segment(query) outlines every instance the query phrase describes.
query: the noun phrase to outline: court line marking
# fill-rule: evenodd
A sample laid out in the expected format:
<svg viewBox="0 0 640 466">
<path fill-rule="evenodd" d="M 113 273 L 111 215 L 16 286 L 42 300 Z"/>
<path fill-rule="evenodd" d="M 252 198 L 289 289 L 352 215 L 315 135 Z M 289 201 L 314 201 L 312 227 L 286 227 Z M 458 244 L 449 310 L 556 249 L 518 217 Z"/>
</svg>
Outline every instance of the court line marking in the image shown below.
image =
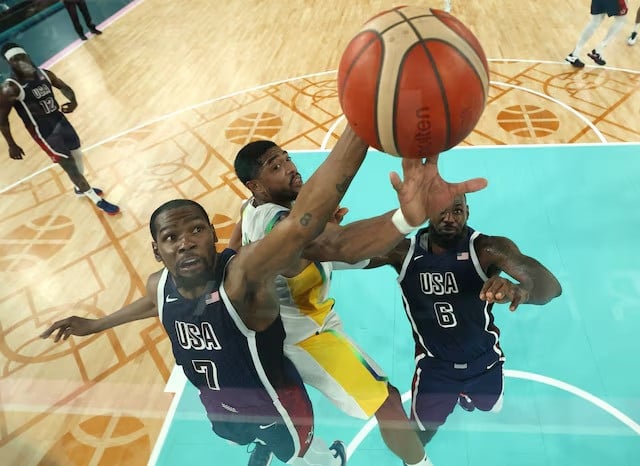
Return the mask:
<svg viewBox="0 0 640 466">
<path fill-rule="evenodd" d="M 550 96 L 528 88 L 498 81 L 490 81 L 490 84 L 505 87 L 511 88 L 536 95 L 546 100 L 548 100 L 560 106 L 569 112 L 573 114 L 594 132 L 601 142 L 607 144 L 609 143 L 599 129 L 581 113 L 563 102 Z M 328 142 L 335 129 L 345 116 L 341 115 L 331 126 L 323 139 L 320 149 L 325 149 Z M 487 146 L 467 146 L 470 147 L 499 147 L 501 146 L 489 145 Z"/>
<path fill-rule="evenodd" d="M 588 392 L 575 386 L 553 378 L 534 373 L 517 370 L 510 370 L 506 369 L 503 374 L 507 377 L 529 380 L 547 385 L 552 386 L 577 396 L 592 404 L 608 413 L 630 428 L 638 435 L 640 435 L 640 425 L 619 410 L 603 400 Z M 376 418 L 371 418 L 354 437 L 349 444 L 347 448 L 347 457 L 350 458 L 361 443 L 374 427 L 377 423 Z M 411 391 L 407 391 L 402 396 L 402 403 L 406 402 L 411 399 Z"/>
<path fill-rule="evenodd" d="M 186 387 L 187 380 L 180 366 L 174 365 L 164 391 L 167 393 L 174 393 L 174 395 L 153 448 L 147 466 L 155 466 L 158 460 L 179 404 L 182 398 L 183 393 Z"/>
<path fill-rule="evenodd" d="M 206 100 L 202 102 L 169 113 L 150 120 L 134 127 L 118 133 L 83 149 L 85 153 L 108 142 L 145 127 L 165 120 L 180 114 L 209 104 L 245 93 L 252 92 L 272 86 L 301 79 L 306 79 L 331 74 L 335 74 L 338 70 L 328 70 L 280 80 L 234 92 L 218 97 Z M 0 188 L 0 194 L 2 194 L 55 166 L 57 164 L 51 164 L 3 188 Z M 488 59 L 489 62 L 513 62 L 555 64 L 564 64 L 563 62 L 553 61 L 521 59 L 502 58 L 500 59 Z M 636 74 L 640 74 L 640 71 L 621 68 L 605 67 L 594 67 L 599 68 Z M 56 55 L 45 64 L 57 57 L 56 62 L 65 57 Z M 137 0 L 138 2 L 128 10 L 132 9 L 145 0 Z M 327 142 L 332 130 L 326 137 Z M 335 130 L 336 121 L 332 127 Z M 553 100 L 550 96 L 541 95 L 547 97 Z M 527 90 L 534 93 L 537 91 Z M 488 147 L 497 147 L 495 146 L 485 146 Z"/>
<path fill-rule="evenodd" d="M 564 61 L 542 60 L 530 59 L 504 58 L 505 59 L 494 58 L 490 58 L 486 60 L 489 62 L 494 62 L 519 63 L 517 62 L 526 63 L 536 63 L 549 64 L 562 65 L 566 66 L 568 70 L 572 70 L 574 73 L 578 73 L 579 71 L 570 65 L 568 62 Z M 618 71 L 625 72 L 633 74 L 640 74 L 639 70 L 630 69 L 607 66 L 591 65 L 586 65 L 585 68 L 592 69 L 600 69 L 614 71 Z"/>
<path fill-rule="evenodd" d="M 495 81 L 490 81 L 490 84 L 500 86 L 516 89 L 533 94 L 557 104 L 576 116 L 592 129 L 596 136 L 600 139 L 602 143 L 609 143 L 598 128 L 581 113 L 571 107 L 563 102 L 550 96 L 528 88 L 511 84 Z"/>
</svg>

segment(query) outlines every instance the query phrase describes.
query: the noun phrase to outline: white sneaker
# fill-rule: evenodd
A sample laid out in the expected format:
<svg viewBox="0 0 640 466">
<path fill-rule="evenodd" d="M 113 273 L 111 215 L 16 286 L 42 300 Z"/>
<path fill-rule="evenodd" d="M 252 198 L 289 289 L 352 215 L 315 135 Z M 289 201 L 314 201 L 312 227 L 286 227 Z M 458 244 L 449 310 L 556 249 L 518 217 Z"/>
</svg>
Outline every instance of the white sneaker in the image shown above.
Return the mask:
<svg viewBox="0 0 640 466">
<path fill-rule="evenodd" d="M 638 33 L 634 31 L 635 32 L 632 32 L 627 41 L 628 45 L 632 46 L 633 45 L 636 43 Z"/>
</svg>

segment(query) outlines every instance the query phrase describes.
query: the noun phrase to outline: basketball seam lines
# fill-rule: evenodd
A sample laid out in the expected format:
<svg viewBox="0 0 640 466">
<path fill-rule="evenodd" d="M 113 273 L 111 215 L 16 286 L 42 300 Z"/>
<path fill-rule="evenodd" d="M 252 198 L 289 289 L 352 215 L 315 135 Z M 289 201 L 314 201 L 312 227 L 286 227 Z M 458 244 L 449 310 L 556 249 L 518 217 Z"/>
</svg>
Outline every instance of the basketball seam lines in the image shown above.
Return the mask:
<svg viewBox="0 0 640 466">
<path fill-rule="evenodd" d="M 372 33 L 375 37 L 370 40 L 365 46 L 363 46 L 356 56 L 352 60 L 345 74 L 343 82 L 344 89 L 346 89 L 347 82 L 353 68 L 360 58 L 366 51 L 366 50 L 376 42 L 380 42 L 381 48 L 380 65 L 378 71 L 375 89 L 374 104 L 375 113 L 374 118 L 374 133 L 376 137 L 377 144 L 377 148 L 382 148 L 378 128 L 377 118 L 378 98 L 380 87 L 380 73 L 382 70 L 382 64 L 384 60 L 385 51 L 384 42 L 382 39 L 382 34 L 377 31 L 368 29 L 360 32 L 352 41 L 364 33 Z M 342 96 L 339 96 L 339 101 L 342 108 L 343 105 Z"/>
<path fill-rule="evenodd" d="M 448 97 L 436 63 L 432 55 L 424 43 L 425 40 L 433 40 L 431 39 L 426 39 L 422 37 L 417 29 L 405 15 L 396 10 L 398 14 L 404 17 L 406 22 L 413 31 L 418 39 L 418 43 L 425 53 L 432 66 L 440 91 L 441 97 L 443 101 L 444 111 L 446 115 L 446 145 L 449 146 L 451 141 L 451 115 L 449 107 Z M 394 140 L 395 138 L 395 132 L 396 116 L 395 112 L 397 107 L 394 102 L 394 116 L 393 120 L 394 124 Z M 405 61 L 405 57 L 403 57 L 402 64 Z M 424 15 L 427 16 L 436 16 L 434 15 Z"/>
</svg>

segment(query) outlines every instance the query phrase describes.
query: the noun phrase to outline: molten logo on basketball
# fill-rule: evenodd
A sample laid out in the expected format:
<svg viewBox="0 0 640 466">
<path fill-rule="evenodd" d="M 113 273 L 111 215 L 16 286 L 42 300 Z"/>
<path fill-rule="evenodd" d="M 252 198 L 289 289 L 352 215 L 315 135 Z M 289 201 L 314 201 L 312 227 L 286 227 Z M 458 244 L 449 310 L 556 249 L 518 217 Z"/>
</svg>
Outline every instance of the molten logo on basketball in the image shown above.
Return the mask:
<svg viewBox="0 0 640 466">
<path fill-rule="evenodd" d="M 371 146 L 389 154 L 410 158 L 424 158 L 447 150 L 464 140 L 478 122 L 487 102 L 489 86 L 488 64 L 483 49 L 475 36 L 461 21 L 443 11 L 424 7 L 409 7 L 403 6 L 386 11 L 374 16 L 349 43 L 341 58 L 338 73 L 338 89 L 340 104 L 347 120 L 355 132 Z"/>
<path fill-rule="evenodd" d="M 416 112 L 417 122 L 416 127 L 415 140 L 417 144 L 420 157 L 425 157 L 435 154 L 430 154 L 432 140 L 431 133 L 431 125 L 429 107 L 421 107 Z"/>
</svg>

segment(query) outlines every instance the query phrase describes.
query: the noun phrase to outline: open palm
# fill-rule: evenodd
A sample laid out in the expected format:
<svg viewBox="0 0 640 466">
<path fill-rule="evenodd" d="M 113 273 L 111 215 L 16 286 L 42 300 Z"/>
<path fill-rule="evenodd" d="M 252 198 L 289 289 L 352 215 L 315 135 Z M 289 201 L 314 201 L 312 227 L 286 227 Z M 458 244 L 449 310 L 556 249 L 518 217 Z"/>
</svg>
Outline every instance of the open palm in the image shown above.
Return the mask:
<svg viewBox="0 0 640 466">
<path fill-rule="evenodd" d="M 390 174 L 390 181 L 397 193 L 401 208 L 405 218 L 410 225 L 417 226 L 425 222 L 430 216 L 443 210 L 452 202 L 457 195 L 481 190 L 487 186 L 487 180 L 483 178 L 476 178 L 457 183 L 448 183 L 440 176 L 437 163 L 439 156 L 437 155 L 424 160 L 418 159 L 402 159 L 403 181 L 395 171 Z"/>
</svg>

